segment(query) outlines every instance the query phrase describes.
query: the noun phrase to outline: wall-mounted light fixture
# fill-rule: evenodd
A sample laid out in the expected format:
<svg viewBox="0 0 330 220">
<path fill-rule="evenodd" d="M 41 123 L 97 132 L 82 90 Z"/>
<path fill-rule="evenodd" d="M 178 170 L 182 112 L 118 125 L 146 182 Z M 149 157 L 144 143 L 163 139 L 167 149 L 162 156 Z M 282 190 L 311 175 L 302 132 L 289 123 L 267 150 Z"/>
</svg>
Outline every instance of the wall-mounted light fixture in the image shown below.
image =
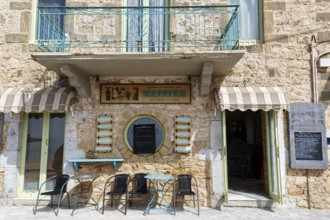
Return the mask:
<svg viewBox="0 0 330 220">
<path fill-rule="evenodd" d="M 322 67 L 330 67 L 330 58 L 320 58 L 319 61 L 319 66 Z"/>
</svg>

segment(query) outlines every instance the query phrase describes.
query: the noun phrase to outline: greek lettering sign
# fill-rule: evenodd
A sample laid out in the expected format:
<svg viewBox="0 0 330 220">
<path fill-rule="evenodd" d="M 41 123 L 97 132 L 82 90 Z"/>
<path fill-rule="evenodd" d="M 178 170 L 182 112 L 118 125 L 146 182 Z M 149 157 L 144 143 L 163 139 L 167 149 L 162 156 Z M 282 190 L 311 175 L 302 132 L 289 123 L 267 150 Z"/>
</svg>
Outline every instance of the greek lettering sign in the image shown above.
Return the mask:
<svg viewBox="0 0 330 220">
<path fill-rule="evenodd" d="M 325 114 L 325 108 L 323 104 L 317 103 L 291 103 L 290 106 L 289 121 L 290 143 L 290 149 L 291 167 L 299 169 L 327 169 L 328 167 L 327 150 Z"/>
<path fill-rule="evenodd" d="M 141 104 L 191 104 L 191 84 L 103 84 L 100 88 L 100 100 L 101 104 L 130 104 L 134 103 Z"/>
</svg>

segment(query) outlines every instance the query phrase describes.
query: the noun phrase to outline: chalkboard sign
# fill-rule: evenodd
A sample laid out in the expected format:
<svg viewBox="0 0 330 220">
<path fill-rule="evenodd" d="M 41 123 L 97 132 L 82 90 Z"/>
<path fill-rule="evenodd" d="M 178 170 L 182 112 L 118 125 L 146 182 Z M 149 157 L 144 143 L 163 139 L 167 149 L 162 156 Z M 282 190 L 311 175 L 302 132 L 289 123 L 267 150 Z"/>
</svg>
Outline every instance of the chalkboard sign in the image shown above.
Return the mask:
<svg viewBox="0 0 330 220">
<path fill-rule="evenodd" d="M 139 125 L 134 125 L 133 146 L 133 152 L 136 154 L 150 154 L 155 153 L 156 145 L 155 129 L 155 125 L 153 124 L 137 124 Z"/>
<path fill-rule="evenodd" d="M 295 142 L 296 160 L 321 160 L 323 159 L 322 152 L 322 137 L 321 132 L 295 132 L 294 134 L 295 138 Z"/>
<path fill-rule="evenodd" d="M 290 144 L 290 152 L 291 168 L 298 169 L 328 169 L 327 141 L 326 134 L 325 110 L 325 106 L 320 103 L 290 103 L 289 122 Z"/>
</svg>

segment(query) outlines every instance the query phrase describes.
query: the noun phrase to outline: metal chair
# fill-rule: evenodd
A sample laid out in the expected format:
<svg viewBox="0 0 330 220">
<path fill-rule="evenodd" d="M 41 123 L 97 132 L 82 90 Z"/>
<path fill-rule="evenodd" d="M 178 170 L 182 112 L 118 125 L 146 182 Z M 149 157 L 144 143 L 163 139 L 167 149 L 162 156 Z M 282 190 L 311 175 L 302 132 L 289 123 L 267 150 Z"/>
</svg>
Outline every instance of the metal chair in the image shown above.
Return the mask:
<svg viewBox="0 0 330 220">
<path fill-rule="evenodd" d="M 199 210 L 199 199 L 198 184 L 197 180 L 194 176 L 187 174 L 182 174 L 177 176 L 179 177 L 177 178 L 179 185 L 178 191 L 176 193 L 174 197 L 174 207 L 176 210 L 176 202 L 179 201 L 188 201 L 186 200 L 185 200 L 185 196 L 193 196 L 194 206 L 195 208 L 195 195 L 197 195 L 197 199 L 198 213 L 197 215 L 199 215 L 200 211 Z M 196 186 L 196 192 L 192 191 L 192 179 L 194 179 Z M 183 196 L 183 199 L 178 199 L 177 197 L 179 196 Z"/>
<path fill-rule="evenodd" d="M 148 174 L 142 173 L 137 173 L 139 174 L 135 174 L 133 180 L 133 188 L 130 192 L 129 190 L 129 199 L 128 197 L 129 202 L 129 206 L 133 205 L 132 204 L 132 200 L 144 200 L 144 198 L 135 198 L 132 196 L 137 195 L 148 195 L 147 201 L 149 201 L 149 191 L 147 185 L 147 181 L 144 177 Z"/>
<path fill-rule="evenodd" d="M 69 175 L 64 174 L 60 174 L 55 176 L 51 177 L 41 184 L 38 193 L 36 204 L 33 210 L 34 215 L 36 214 L 38 205 L 42 201 L 50 201 L 51 207 L 53 207 L 54 196 L 59 196 L 59 200 L 57 204 L 57 208 L 54 210 L 56 217 L 60 209 L 59 208 L 60 204 L 63 198 L 64 194 L 67 194 L 68 203 L 69 209 L 70 207 L 70 201 L 69 194 L 67 191 L 67 182 L 69 181 L 70 177 Z M 55 181 L 55 185 L 53 189 L 53 190 L 42 192 L 40 191 L 44 190 L 44 186 L 47 182 L 48 183 L 54 181 Z M 42 196 L 50 196 L 50 199 L 46 199 Z"/>
<path fill-rule="evenodd" d="M 125 194 L 125 199 L 121 199 L 121 197 L 118 199 L 115 200 L 125 200 L 125 214 L 124 212 L 125 216 L 127 212 L 128 192 L 128 185 L 130 181 L 130 179 L 129 175 L 123 174 L 119 174 L 111 177 L 107 180 L 104 186 L 103 197 L 102 210 L 102 214 L 104 214 L 105 199 L 106 200 L 111 200 L 111 207 L 113 206 L 113 202 L 114 198 L 112 198 L 116 195 L 121 195 Z M 106 192 L 107 189 L 109 185 L 113 185 L 113 187 L 110 191 Z M 106 197 L 107 194 L 110 198 L 108 199 L 104 198 Z"/>
</svg>

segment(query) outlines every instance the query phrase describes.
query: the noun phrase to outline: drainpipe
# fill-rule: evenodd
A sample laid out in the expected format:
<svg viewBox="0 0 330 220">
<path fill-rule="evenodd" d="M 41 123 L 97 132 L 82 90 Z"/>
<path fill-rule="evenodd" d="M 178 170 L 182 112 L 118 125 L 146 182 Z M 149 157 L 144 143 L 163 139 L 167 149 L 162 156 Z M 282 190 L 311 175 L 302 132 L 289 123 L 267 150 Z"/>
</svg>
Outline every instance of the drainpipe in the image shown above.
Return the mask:
<svg viewBox="0 0 330 220">
<path fill-rule="evenodd" d="M 315 66 L 316 66 L 315 62 L 314 49 L 315 51 L 314 47 L 315 47 L 314 43 L 316 43 L 316 40 L 315 35 L 312 35 L 311 40 L 311 44 L 312 60 L 312 78 L 313 94 L 313 103 L 317 103 L 318 102 L 317 99 L 318 101 L 317 92 L 317 87 L 316 89 L 317 85 L 316 81 L 317 79 L 316 74 L 316 70 Z"/>
</svg>

